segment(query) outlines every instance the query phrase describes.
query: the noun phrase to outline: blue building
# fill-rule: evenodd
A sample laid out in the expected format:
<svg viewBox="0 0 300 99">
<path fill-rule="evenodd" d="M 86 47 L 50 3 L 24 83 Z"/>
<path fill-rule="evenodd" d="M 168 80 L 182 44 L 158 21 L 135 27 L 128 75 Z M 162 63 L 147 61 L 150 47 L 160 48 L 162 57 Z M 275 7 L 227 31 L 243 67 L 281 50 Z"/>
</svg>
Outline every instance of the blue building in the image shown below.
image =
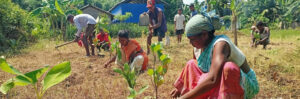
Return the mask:
<svg viewBox="0 0 300 99">
<path fill-rule="evenodd" d="M 148 8 L 146 7 L 147 3 L 147 0 L 123 0 L 123 1 L 117 4 L 109 10 L 110 13 L 114 15 L 118 15 L 120 14 L 124 15 L 127 11 L 128 12 L 132 13 L 132 17 L 131 17 L 123 22 L 130 23 L 137 23 L 139 22 L 139 18 L 140 14 L 141 14 L 148 11 Z M 161 8 L 163 10 L 164 10 L 164 6 L 168 4 L 165 1 L 161 0 L 156 0 L 156 5 L 154 6 Z"/>
</svg>

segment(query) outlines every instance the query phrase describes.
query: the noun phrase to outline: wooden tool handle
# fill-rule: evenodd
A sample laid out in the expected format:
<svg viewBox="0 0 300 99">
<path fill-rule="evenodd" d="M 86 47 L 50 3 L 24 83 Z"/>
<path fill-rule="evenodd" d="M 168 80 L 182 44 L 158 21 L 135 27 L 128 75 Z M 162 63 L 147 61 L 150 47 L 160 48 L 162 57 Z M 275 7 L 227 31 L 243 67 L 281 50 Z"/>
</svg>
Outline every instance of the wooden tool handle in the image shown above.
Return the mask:
<svg viewBox="0 0 300 99">
<path fill-rule="evenodd" d="M 55 46 L 55 48 L 59 48 L 59 47 L 73 43 L 73 41 L 69 41 L 69 42 L 64 43 L 60 45 Z"/>
</svg>

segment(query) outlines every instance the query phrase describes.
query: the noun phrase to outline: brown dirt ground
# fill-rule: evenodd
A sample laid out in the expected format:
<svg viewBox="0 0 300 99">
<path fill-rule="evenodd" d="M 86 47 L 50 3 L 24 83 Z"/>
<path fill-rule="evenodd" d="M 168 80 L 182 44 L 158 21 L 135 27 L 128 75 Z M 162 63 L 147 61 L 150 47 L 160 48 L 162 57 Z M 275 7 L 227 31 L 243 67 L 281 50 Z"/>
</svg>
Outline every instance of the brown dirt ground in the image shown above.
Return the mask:
<svg viewBox="0 0 300 99">
<path fill-rule="evenodd" d="M 117 66 L 113 65 L 109 68 L 103 68 L 104 63 L 109 59 L 109 53 L 105 53 L 106 56 L 102 58 L 97 56 L 85 57 L 85 51 L 74 43 L 60 48 L 57 50 L 53 47 L 58 43 L 54 41 L 49 41 L 45 42 L 42 42 L 42 47 L 36 48 L 33 46 L 27 50 L 24 50 L 23 53 L 7 59 L 7 61 L 20 71 L 27 72 L 40 68 L 48 64 L 52 66 L 64 61 L 71 61 L 72 71 L 71 76 L 61 83 L 50 88 L 45 94 L 44 98 L 47 99 L 125 99 L 128 94 L 129 96 L 128 86 L 124 78 L 120 75 L 112 71 L 113 68 L 117 68 Z M 251 67 L 256 71 L 260 87 L 260 92 L 256 97 L 257 99 L 272 98 L 300 98 L 300 65 L 299 63 L 300 55 L 293 55 L 296 53 L 300 54 L 300 40 L 287 40 L 287 41 L 278 39 L 271 41 L 271 43 L 267 50 L 262 50 L 262 45 L 255 49 L 250 47 L 250 38 L 241 34 L 238 39 L 239 41 L 239 48 L 244 52 Z M 192 47 L 186 37 L 183 37 L 183 42 L 178 45 L 175 36 L 171 38 L 171 46 L 165 46 L 165 53 L 169 54 L 172 60 L 169 66 L 169 70 L 165 76 L 165 82 L 159 89 L 159 99 L 170 99 L 169 93 L 173 89 L 172 85 L 181 71 L 187 61 L 192 58 Z M 0 94 L 1 98 L 9 97 L 15 99 L 31 99 L 36 97 L 32 86 L 28 86 L 24 87 L 16 87 L 7 95 Z M 141 88 L 144 85 L 149 85 L 149 88 L 143 93 L 136 98 L 139 99 L 149 96 L 154 96 L 154 90 L 149 76 L 145 73 L 138 77 L 137 82 L 137 88 Z M 0 83 L 2 83 L 13 76 L 2 71 L 0 73 Z M 136 38 L 136 39 L 141 45 L 146 51 L 146 37 Z M 153 56 L 150 56 L 150 69 L 153 62 Z M 232 35 L 226 32 L 220 32 L 217 34 L 228 34 L 232 39 Z M 157 37 L 153 37 L 153 42 L 157 42 Z"/>
</svg>

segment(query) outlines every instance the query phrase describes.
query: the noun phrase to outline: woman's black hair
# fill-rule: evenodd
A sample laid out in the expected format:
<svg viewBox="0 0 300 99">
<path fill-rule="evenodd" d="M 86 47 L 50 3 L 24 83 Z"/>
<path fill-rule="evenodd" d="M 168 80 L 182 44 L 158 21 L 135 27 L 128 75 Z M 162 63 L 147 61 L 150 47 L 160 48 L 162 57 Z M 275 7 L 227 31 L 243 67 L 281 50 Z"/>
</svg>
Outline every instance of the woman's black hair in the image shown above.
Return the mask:
<svg viewBox="0 0 300 99">
<path fill-rule="evenodd" d="M 211 40 L 215 37 L 214 32 L 215 34 L 215 30 L 211 30 L 208 34 L 208 35 Z"/>
<path fill-rule="evenodd" d="M 71 14 L 70 13 L 67 17 L 68 22 L 70 19 L 71 19 L 75 17 Z"/>
<path fill-rule="evenodd" d="M 127 30 L 119 30 L 118 35 L 120 37 L 129 39 L 129 31 Z"/>
<path fill-rule="evenodd" d="M 215 30 L 212 30 L 208 32 L 209 40 L 211 40 L 215 37 L 214 32 L 215 34 Z M 196 36 L 200 36 L 204 33 L 200 33 Z"/>
<path fill-rule="evenodd" d="M 261 21 L 260 21 L 255 25 L 257 26 L 255 27 L 264 26 L 264 23 Z"/>
<path fill-rule="evenodd" d="M 182 8 L 180 8 L 179 7 L 178 12 L 179 10 L 182 11 Z"/>
<path fill-rule="evenodd" d="M 194 7 L 194 4 L 190 4 L 189 8 L 190 7 Z"/>
<path fill-rule="evenodd" d="M 207 43 L 207 45 L 214 39 L 215 35 L 214 36 L 215 30 L 212 30 L 208 32 L 208 38 L 209 36 Z"/>
</svg>

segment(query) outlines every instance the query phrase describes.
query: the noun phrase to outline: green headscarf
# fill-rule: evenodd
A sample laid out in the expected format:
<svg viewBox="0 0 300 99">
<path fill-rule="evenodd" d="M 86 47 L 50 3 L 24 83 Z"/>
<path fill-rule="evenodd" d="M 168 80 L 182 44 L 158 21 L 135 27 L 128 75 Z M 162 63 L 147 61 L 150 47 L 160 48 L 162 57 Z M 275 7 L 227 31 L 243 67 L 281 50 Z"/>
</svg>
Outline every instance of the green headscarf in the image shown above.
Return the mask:
<svg viewBox="0 0 300 99">
<path fill-rule="evenodd" d="M 185 32 L 187 36 L 187 37 L 194 36 L 198 34 L 202 33 L 203 30 L 208 31 L 216 30 L 220 29 L 222 24 L 221 23 L 219 17 L 218 17 L 214 15 L 210 16 L 204 13 L 203 13 L 196 15 L 191 18 L 187 23 L 185 28 Z"/>
</svg>

